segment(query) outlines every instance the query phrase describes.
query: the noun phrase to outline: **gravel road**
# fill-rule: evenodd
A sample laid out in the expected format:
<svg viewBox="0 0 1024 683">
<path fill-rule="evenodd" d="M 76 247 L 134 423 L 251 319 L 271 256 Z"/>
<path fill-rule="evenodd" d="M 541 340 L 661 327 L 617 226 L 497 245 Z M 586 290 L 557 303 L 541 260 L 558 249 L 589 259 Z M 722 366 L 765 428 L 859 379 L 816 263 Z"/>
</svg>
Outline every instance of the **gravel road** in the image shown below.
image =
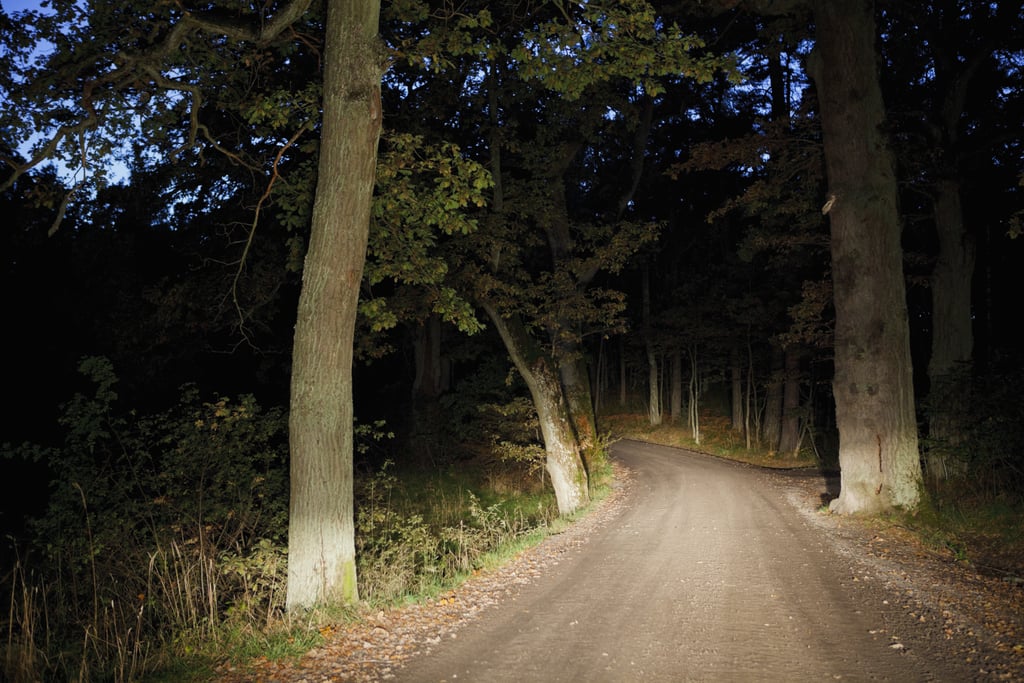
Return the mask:
<svg viewBox="0 0 1024 683">
<path fill-rule="evenodd" d="M 631 472 L 628 494 L 613 516 L 582 541 L 562 552 L 536 578 L 507 590 L 507 596 L 388 672 L 388 680 L 427 683 L 434 681 L 512 682 L 755 681 L 964 681 L 984 679 L 990 674 L 964 653 L 940 618 L 925 610 L 918 614 L 895 598 L 892 584 L 836 539 L 815 510 L 792 504 L 794 476 L 776 473 L 677 449 L 624 440 L 613 447 L 614 458 Z"/>
<path fill-rule="evenodd" d="M 295 661 L 261 659 L 241 667 L 226 663 L 218 672 L 218 683 L 518 682 L 641 683 L 663 681 L 751 682 L 830 681 L 1024 681 L 1024 587 L 1019 574 L 985 573 L 948 553 L 924 546 L 914 534 L 895 523 L 825 514 L 818 509 L 836 492 L 834 482 L 813 471 L 782 472 L 750 467 L 688 451 L 622 440 L 612 447 L 616 478 L 612 494 L 576 522 L 497 568 L 480 572 L 455 589 L 424 602 L 373 611 L 366 605 L 362 619 L 331 631 L 324 644 Z"/>
</svg>

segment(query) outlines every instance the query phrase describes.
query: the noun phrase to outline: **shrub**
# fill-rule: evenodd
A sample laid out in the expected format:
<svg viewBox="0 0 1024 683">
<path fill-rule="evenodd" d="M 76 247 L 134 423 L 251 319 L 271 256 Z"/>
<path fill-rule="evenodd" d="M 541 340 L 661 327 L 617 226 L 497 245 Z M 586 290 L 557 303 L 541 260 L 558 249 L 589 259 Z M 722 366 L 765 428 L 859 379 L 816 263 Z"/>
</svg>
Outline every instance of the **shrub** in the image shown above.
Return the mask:
<svg viewBox="0 0 1024 683">
<path fill-rule="evenodd" d="M 47 642 L 53 651 L 40 658 L 47 679 L 82 678 L 124 680 L 136 678 L 150 651 L 172 649 L 188 652 L 210 637 L 224 618 L 238 614 L 265 619 L 281 609 L 287 508 L 286 421 L 282 410 L 263 411 L 251 396 L 202 401 L 195 387 L 183 387 L 178 405 L 164 412 L 148 416 L 116 413 L 116 377 L 108 360 L 88 357 L 79 368 L 96 385 L 93 396 L 78 395 L 65 405 L 61 422 L 67 434 L 62 448 L 43 450 L 25 446 L 19 452 L 46 459 L 52 474 L 49 504 L 43 516 L 31 522 L 31 547 L 41 554 L 39 567 L 21 573 L 24 590 L 38 594 L 8 631 L 32 637 L 41 652 Z"/>
</svg>

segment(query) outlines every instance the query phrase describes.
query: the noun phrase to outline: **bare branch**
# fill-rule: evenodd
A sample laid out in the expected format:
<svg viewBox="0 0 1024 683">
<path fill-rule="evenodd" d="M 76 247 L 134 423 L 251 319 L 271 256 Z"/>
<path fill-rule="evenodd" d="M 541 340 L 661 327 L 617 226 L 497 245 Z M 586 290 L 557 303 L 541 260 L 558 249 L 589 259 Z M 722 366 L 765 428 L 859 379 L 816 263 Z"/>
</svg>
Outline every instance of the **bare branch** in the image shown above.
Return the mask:
<svg viewBox="0 0 1024 683">
<path fill-rule="evenodd" d="M 253 241 L 263 205 L 269 197 L 273 187 L 279 177 L 279 164 L 284 154 L 298 139 L 302 134 L 311 128 L 312 123 L 307 120 L 295 133 L 278 151 L 272 165 L 272 174 L 265 190 L 256 205 L 253 218 L 232 284 L 232 301 L 239 318 L 239 330 L 243 337 L 251 344 L 245 329 L 245 317 L 238 298 L 238 285 L 247 260 L 247 256 Z"/>
<path fill-rule="evenodd" d="M 162 59 L 176 52 L 190 35 L 200 31 L 213 35 L 224 36 L 237 42 L 251 42 L 257 45 L 266 45 L 283 33 L 309 9 L 313 0 L 294 0 L 283 7 L 268 20 L 257 25 L 217 16 L 212 13 L 197 14 L 187 11 L 171 29 L 164 40 L 147 51 L 136 54 L 118 53 L 114 60 L 115 69 L 85 83 L 79 104 L 87 115 L 76 123 L 60 126 L 29 161 L 21 164 L 6 156 L 0 158 L 13 171 L 0 185 L 0 192 L 6 191 L 24 174 L 49 159 L 54 157 L 60 144 L 68 138 L 99 126 L 103 119 L 95 110 L 92 100 L 92 93 L 99 85 L 112 84 L 115 90 L 121 89 L 141 76 L 145 76 L 159 88 L 188 92 L 192 98 L 188 144 L 172 153 L 175 157 L 187 147 L 193 146 L 200 132 L 220 152 L 241 163 L 241 158 L 216 143 L 198 121 L 198 112 L 202 101 L 200 88 L 167 78 L 160 71 Z M 82 64 L 76 73 L 84 72 L 90 65 Z"/>
</svg>

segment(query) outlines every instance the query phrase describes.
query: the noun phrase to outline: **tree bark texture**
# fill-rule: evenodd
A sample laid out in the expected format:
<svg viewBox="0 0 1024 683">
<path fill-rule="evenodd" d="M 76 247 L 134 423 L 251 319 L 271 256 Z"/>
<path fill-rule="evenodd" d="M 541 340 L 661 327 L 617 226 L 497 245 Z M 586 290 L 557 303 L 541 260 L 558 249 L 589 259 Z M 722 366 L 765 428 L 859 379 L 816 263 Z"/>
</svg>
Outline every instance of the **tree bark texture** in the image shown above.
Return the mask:
<svg viewBox="0 0 1024 683">
<path fill-rule="evenodd" d="M 875 513 L 898 507 L 913 509 L 919 504 L 921 480 L 901 246 L 896 182 L 891 155 L 881 129 L 885 115 L 876 66 L 874 4 L 866 0 L 816 0 L 813 4 L 817 43 L 808 65 L 817 88 L 822 124 L 829 192 L 826 208 L 831 222 L 832 272 L 836 315 L 834 395 L 840 442 L 841 493 L 830 507 L 838 513 Z"/>
<path fill-rule="evenodd" d="M 317 187 L 294 337 L 290 419 L 290 465 L 291 475 L 287 601 L 288 611 L 331 602 L 353 602 L 358 599 L 354 544 L 352 467 L 353 438 L 352 355 L 358 296 L 365 258 L 381 119 L 381 83 L 383 63 L 378 42 L 379 0 L 340 0 L 327 3 L 326 36 L 324 51 L 323 116 Z"/>
<path fill-rule="evenodd" d="M 575 435 L 588 472 L 599 463 L 595 461 L 599 456 L 597 426 L 591 387 L 591 382 L 586 360 L 580 350 L 568 357 L 559 359 L 558 367 Z"/>
<path fill-rule="evenodd" d="M 537 411 L 546 454 L 546 469 L 552 482 L 560 514 L 568 515 L 589 503 L 588 479 L 571 421 L 557 366 L 552 358 L 540 350 L 519 319 L 514 316 L 504 319 L 493 305 L 483 303 L 482 305 L 502 339 L 515 366 L 526 383 Z"/>
</svg>

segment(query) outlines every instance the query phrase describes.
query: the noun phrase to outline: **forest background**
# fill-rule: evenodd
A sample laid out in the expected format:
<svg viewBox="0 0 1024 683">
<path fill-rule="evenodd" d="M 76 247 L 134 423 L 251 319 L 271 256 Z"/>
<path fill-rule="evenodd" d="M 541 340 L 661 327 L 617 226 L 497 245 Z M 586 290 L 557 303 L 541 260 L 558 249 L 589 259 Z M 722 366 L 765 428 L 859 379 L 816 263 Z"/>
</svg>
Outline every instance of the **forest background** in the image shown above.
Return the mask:
<svg viewBox="0 0 1024 683">
<path fill-rule="evenodd" d="M 763 459 L 838 469 L 841 455 L 834 394 L 833 209 L 845 199 L 829 192 L 817 82 L 809 76 L 816 17 L 804 3 L 409 3 L 384 3 L 379 16 L 382 131 L 373 195 L 354 349 L 354 539 L 362 598 L 391 599 L 422 586 L 430 572 L 472 570 L 484 549 L 582 507 L 598 482 L 552 491 L 559 472 L 602 472 L 602 448 L 617 413 L 684 427 L 689 447 L 719 441 Z M 277 5 L 220 5 L 190 14 L 174 3 L 143 9 L 128 2 L 52 2 L 39 13 L 3 13 L 3 205 L 11 396 L 2 434 L 9 593 L 43 584 L 50 593 L 25 590 L 9 626 L 8 667 L 73 674 L 85 666 L 112 678 L 165 665 L 166 652 L 185 653 L 231 619 L 268 624 L 284 619 L 293 346 L 321 158 L 325 16 L 316 5 L 285 22 Z M 916 7 L 880 2 L 871 8 L 886 141 L 895 172 L 915 413 L 927 504 L 960 512 L 980 504 L 1019 516 L 1024 480 L 1020 318 L 1024 15 L 1010 4 L 935 2 Z M 148 61 L 190 15 L 203 20 L 157 62 Z M 561 424 L 547 409 L 565 402 L 591 423 Z M 425 505 L 455 498 L 449 520 L 414 506 L 421 490 Z M 557 396 L 545 395 L 544 359 L 557 369 Z M 379 565 L 409 569 L 374 576 Z"/>
</svg>

